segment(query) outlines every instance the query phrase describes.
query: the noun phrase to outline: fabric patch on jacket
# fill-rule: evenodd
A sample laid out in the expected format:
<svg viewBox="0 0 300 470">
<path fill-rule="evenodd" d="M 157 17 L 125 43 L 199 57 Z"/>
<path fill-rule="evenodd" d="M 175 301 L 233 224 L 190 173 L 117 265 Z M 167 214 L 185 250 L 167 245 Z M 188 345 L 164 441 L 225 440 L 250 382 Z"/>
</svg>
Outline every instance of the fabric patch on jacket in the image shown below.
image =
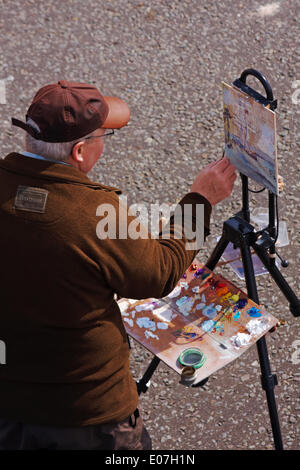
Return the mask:
<svg viewBox="0 0 300 470">
<path fill-rule="evenodd" d="M 17 191 L 15 199 L 14 208 L 16 209 L 28 211 L 33 212 L 44 213 L 45 211 L 47 198 L 49 192 L 42 188 L 31 187 L 27 186 L 19 185 Z"/>
</svg>

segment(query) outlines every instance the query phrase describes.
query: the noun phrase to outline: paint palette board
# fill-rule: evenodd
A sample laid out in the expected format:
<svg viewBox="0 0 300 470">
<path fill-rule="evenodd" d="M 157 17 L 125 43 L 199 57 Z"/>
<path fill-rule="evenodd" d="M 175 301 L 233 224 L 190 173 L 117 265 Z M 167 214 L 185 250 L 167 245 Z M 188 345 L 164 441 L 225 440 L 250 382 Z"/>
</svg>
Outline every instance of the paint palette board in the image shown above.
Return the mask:
<svg viewBox="0 0 300 470">
<path fill-rule="evenodd" d="M 122 298 L 118 302 L 127 333 L 180 375 L 183 367 L 178 360 L 179 355 L 185 350 L 191 348 L 199 348 L 206 358 L 204 363 L 196 372 L 196 380 L 192 383 L 198 383 L 236 359 L 253 345 L 277 323 L 277 319 L 247 297 L 247 295 L 232 283 L 209 269 L 195 260 L 169 295 L 161 299 L 151 298 L 142 300 L 128 299 Z"/>
</svg>

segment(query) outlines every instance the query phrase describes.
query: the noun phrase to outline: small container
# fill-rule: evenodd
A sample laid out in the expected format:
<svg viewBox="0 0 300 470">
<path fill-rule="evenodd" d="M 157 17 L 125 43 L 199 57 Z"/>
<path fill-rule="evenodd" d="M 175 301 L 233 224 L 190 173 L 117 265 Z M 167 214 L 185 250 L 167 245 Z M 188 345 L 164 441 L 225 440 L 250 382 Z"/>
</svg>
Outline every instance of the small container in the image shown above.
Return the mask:
<svg viewBox="0 0 300 470">
<path fill-rule="evenodd" d="M 196 370 L 194 367 L 190 366 L 185 366 L 182 370 L 181 374 L 181 378 L 183 383 L 190 383 L 194 381 L 196 377 Z"/>
<path fill-rule="evenodd" d="M 179 363 L 184 366 L 189 366 L 194 368 L 195 369 L 202 367 L 206 360 L 206 356 L 204 354 L 200 349 L 196 348 L 189 348 L 182 351 L 182 352 L 178 358 Z"/>
</svg>

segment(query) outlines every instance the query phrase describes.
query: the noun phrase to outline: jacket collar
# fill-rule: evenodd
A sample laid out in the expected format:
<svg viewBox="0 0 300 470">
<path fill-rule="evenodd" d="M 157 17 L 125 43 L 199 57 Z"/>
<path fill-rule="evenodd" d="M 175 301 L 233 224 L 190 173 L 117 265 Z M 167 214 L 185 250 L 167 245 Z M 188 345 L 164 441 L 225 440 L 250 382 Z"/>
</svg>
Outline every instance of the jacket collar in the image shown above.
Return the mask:
<svg viewBox="0 0 300 470">
<path fill-rule="evenodd" d="M 74 184 L 85 185 L 95 189 L 101 189 L 107 191 L 115 191 L 118 195 L 122 193 L 120 189 L 91 181 L 85 174 L 76 168 L 70 165 L 63 165 L 59 163 L 54 163 L 44 160 L 40 160 L 28 157 L 18 153 L 10 153 L 2 160 L 0 160 L 0 168 L 9 172 L 28 176 L 40 179 Z"/>
</svg>

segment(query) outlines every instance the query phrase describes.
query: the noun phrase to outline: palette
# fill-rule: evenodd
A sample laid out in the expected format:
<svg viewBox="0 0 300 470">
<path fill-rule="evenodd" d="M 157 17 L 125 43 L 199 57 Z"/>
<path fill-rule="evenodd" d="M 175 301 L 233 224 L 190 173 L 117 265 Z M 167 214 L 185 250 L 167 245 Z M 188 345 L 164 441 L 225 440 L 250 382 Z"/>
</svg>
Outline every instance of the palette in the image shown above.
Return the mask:
<svg viewBox="0 0 300 470">
<path fill-rule="evenodd" d="M 238 357 L 252 346 L 261 337 L 277 324 L 277 319 L 247 297 L 247 295 L 232 283 L 220 275 L 212 272 L 206 267 L 195 260 L 181 278 L 172 292 L 162 299 L 150 298 L 142 300 L 128 299 L 121 298 L 118 302 L 127 333 L 180 375 L 183 367 L 178 358 L 187 348 L 198 348 L 206 358 L 202 366 L 196 370 L 195 383 L 203 380 Z"/>
</svg>

